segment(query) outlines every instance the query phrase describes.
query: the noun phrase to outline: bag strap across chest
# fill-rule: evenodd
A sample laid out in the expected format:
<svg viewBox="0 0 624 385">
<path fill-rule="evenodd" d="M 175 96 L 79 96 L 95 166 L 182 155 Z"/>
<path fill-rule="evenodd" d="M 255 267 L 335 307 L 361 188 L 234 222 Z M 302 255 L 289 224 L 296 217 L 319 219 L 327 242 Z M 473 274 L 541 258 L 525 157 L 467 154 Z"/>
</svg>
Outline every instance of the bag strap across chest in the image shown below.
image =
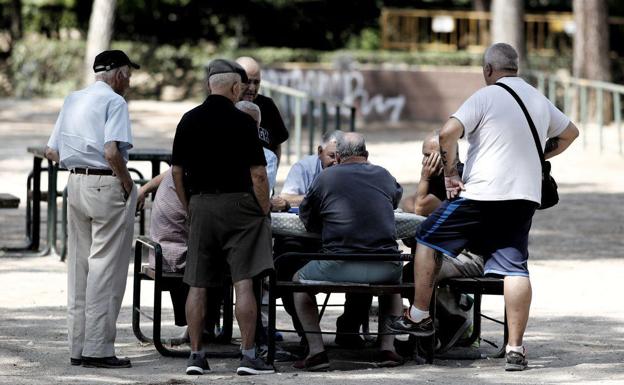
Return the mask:
<svg viewBox="0 0 624 385">
<path fill-rule="evenodd" d="M 544 155 L 536 128 L 530 115 L 526 107 L 520 98 L 517 94 L 512 88 L 505 84 L 497 82 L 496 85 L 501 87 L 511 94 L 517 102 L 521 108 L 528 122 L 535 143 L 542 167 L 543 170 L 545 161 Z"/>
</svg>

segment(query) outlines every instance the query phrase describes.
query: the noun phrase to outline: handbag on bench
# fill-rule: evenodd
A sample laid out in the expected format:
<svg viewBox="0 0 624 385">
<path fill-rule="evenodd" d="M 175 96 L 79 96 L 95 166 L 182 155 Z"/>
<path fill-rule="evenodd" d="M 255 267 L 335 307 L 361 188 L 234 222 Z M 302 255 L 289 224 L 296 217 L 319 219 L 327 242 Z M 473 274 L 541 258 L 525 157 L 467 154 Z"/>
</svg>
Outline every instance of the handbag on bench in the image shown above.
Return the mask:
<svg viewBox="0 0 624 385">
<path fill-rule="evenodd" d="M 551 207 L 557 204 L 559 200 L 557 183 L 551 175 L 551 166 L 550 162 L 545 160 L 543 152 L 536 128 L 524 104 L 517 94 L 508 86 L 502 83 L 496 83 L 496 85 L 501 87 L 511 94 L 520 106 L 528 122 L 535 143 L 542 167 L 542 172 L 541 203 L 538 209 L 543 210 Z"/>
</svg>

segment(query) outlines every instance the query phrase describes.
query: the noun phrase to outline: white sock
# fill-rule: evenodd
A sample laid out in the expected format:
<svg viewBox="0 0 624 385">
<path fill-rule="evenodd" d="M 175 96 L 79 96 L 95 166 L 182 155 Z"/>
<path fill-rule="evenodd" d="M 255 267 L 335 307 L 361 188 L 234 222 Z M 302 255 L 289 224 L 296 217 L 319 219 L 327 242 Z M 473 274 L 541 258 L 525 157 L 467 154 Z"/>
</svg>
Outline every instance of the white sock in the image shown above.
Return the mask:
<svg viewBox="0 0 624 385">
<path fill-rule="evenodd" d="M 524 355 L 525 354 L 525 350 L 523 346 L 516 346 L 506 345 L 506 353 L 513 351 Z"/>
<path fill-rule="evenodd" d="M 419 309 L 412 305 L 410 308 L 409 315 L 412 320 L 412 321 L 419 322 L 426 318 L 430 317 L 429 311 L 423 311 Z"/>
</svg>

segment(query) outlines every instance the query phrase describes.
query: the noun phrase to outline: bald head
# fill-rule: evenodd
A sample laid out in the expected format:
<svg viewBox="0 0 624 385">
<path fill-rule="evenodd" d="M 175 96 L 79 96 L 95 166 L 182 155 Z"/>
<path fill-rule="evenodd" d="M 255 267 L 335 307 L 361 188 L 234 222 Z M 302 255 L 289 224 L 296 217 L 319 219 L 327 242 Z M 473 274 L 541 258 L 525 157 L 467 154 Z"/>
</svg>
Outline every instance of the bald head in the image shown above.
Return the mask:
<svg viewBox="0 0 624 385">
<path fill-rule="evenodd" d="M 366 148 L 364 137 L 361 133 L 349 132 L 344 134 L 337 140 L 337 148 L 336 152 L 338 163 L 342 163 L 346 161 L 357 162 L 366 162 L 368 155 Z"/>
<path fill-rule="evenodd" d="M 261 69 L 259 63 L 254 59 L 250 57 L 245 56 L 237 58 L 236 61 L 245 71 L 247 75 L 248 79 L 248 83 L 246 84 L 242 94 L 241 99 L 252 102 L 254 101 L 258 93 L 260 85 L 261 79 Z"/>
<path fill-rule="evenodd" d="M 422 151 L 422 152 L 424 156 L 428 156 L 433 153 L 438 152 L 439 152 L 439 138 L 437 132 L 433 132 L 428 135 L 427 136 L 423 142 Z"/>
</svg>

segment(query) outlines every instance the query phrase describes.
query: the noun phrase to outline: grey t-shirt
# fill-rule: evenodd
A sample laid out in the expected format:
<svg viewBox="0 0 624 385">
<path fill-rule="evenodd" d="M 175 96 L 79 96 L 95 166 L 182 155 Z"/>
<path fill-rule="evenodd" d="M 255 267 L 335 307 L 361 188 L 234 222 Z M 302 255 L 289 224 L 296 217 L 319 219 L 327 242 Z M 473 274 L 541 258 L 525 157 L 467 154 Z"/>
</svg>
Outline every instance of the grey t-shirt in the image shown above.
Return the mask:
<svg viewBox="0 0 624 385">
<path fill-rule="evenodd" d="M 367 163 L 348 163 L 331 166 L 317 176 L 300 206 L 299 216 L 308 230 L 321 233 L 323 248 L 329 252 L 338 253 L 398 253 L 394 212 L 402 195 L 402 188 L 388 171 L 381 167 Z"/>
</svg>

